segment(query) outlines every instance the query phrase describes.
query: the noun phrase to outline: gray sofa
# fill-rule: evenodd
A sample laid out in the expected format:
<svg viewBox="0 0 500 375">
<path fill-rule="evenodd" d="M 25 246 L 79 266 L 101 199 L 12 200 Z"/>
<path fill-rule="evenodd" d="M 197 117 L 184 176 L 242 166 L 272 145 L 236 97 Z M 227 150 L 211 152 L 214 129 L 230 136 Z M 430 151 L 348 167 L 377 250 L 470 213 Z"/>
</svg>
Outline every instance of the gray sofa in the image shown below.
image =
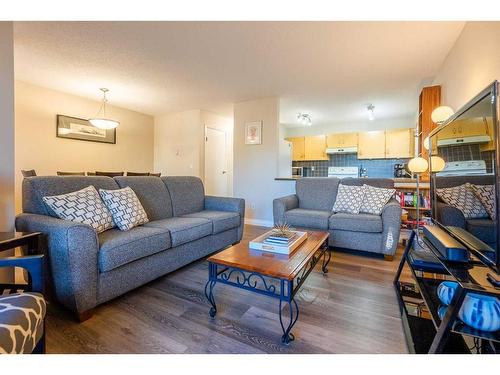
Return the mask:
<svg viewBox="0 0 500 375">
<path fill-rule="evenodd" d="M 303 178 L 296 181 L 296 193 L 285 197 L 275 199 L 273 205 L 274 223 L 281 223 L 285 222 L 294 227 L 324 230 L 330 232 L 329 245 L 333 247 L 359 250 L 384 254 L 388 259 L 392 259 L 397 247 L 400 232 L 401 216 L 401 206 L 395 199 L 391 199 L 385 206 L 381 215 L 336 213 L 332 212 L 339 184 L 362 186 L 364 183 L 375 187 L 394 188 L 394 181 L 390 179 L 360 178 L 346 178 L 341 180 L 337 178 Z"/>
<path fill-rule="evenodd" d="M 198 177 L 97 177 L 70 176 L 60 177 L 26 177 L 23 182 L 23 213 L 16 217 L 16 230 L 21 231 L 40 231 L 47 235 L 48 255 L 55 297 L 62 304 L 78 314 L 81 321 L 90 316 L 94 307 L 209 254 L 240 241 L 242 237 L 244 216 L 244 199 L 205 196 L 203 184 Z M 90 226 L 59 219 L 42 201 L 43 196 L 58 195 L 78 190 L 91 185 L 104 189 L 116 189 L 129 186 L 135 191 L 151 222 L 127 231 L 112 229 L 98 235 Z"/>
<path fill-rule="evenodd" d="M 489 218 L 473 219 L 466 219 L 460 210 L 439 200 L 436 206 L 436 213 L 438 221 L 442 224 L 448 226 L 452 226 L 462 228 L 482 241 L 494 249 L 497 249 L 497 222 Z M 472 175 L 470 176 L 436 176 L 434 182 L 436 188 L 447 188 L 459 186 L 468 182 L 477 185 L 495 185 L 495 177 L 492 175 Z"/>
</svg>

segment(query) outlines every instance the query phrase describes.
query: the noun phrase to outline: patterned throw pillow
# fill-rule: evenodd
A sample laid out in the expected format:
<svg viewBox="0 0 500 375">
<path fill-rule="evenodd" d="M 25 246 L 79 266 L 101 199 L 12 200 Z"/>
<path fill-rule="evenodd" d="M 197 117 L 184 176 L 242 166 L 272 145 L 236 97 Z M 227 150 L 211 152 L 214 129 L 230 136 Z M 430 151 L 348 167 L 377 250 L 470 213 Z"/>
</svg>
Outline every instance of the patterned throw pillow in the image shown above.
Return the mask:
<svg viewBox="0 0 500 375">
<path fill-rule="evenodd" d="M 463 214 L 466 219 L 488 218 L 488 214 L 480 201 L 473 192 L 472 189 L 468 188 L 466 184 L 449 188 L 440 188 L 436 189 L 437 195 L 447 204 L 459 209 Z"/>
<path fill-rule="evenodd" d="M 134 227 L 147 223 L 149 220 L 145 211 L 134 191 L 129 187 L 124 187 L 126 188 L 115 190 L 108 190 L 100 189 L 99 192 L 104 202 L 111 213 L 114 222 L 119 229 L 123 231 L 131 229 Z"/>
<path fill-rule="evenodd" d="M 44 202 L 59 218 L 71 221 L 90 225 L 98 233 L 114 227 L 112 216 L 102 201 L 97 191 L 94 186 L 90 186 L 81 190 L 66 194 L 54 196 L 47 196 L 42 198 Z"/>
<path fill-rule="evenodd" d="M 347 185 L 339 184 L 338 190 L 335 202 L 333 208 L 333 212 L 340 212 L 354 214 L 358 214 L 364 197 L 364 191 L 365 191 L 363 186 L 351 186 Z"/>
<path fill-rule="evenodd" d="M 476 185 L 467 183 L 467 184 L 481 202 L 484 207 L 492 220 L 496 220 L 496 206 L 495 189 L 494 185 Z"/>
<path fill-rule="evenodd" d="M 387 202 L 391 199 L 394 194 L 396 190 L 395 189 L 379 188 L 364 184 L 365 193 L 364 198 L 359 212 L 372 214 L 376 215 L 380 215 L 383 209 Z"/>
</svg>

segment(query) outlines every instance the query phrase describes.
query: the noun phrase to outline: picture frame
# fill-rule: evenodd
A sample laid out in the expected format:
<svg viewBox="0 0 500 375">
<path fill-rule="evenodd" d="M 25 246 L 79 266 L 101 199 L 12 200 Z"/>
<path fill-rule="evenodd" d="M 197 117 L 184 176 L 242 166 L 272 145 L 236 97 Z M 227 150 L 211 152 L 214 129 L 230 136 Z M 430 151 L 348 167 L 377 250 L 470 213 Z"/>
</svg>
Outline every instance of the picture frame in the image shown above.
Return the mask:
<svg viewBox="0 0 500 375">
<path fill-rule="evenodd" d="M 60 138 L 103 143 L 116 144 L 116 129 L 101 129 L 94 126 L 86 119 L 78 118 L 70 116 L 58 114 L 56 124 L 56 136 Z"/>
<path fill-rule="evenodd" d="M 257 145 L 262 144 L 262 121 L 252 121 L 254 122 L 249 122 L 245 123 L 245 144 L 250 145 Z"/>
</svg>

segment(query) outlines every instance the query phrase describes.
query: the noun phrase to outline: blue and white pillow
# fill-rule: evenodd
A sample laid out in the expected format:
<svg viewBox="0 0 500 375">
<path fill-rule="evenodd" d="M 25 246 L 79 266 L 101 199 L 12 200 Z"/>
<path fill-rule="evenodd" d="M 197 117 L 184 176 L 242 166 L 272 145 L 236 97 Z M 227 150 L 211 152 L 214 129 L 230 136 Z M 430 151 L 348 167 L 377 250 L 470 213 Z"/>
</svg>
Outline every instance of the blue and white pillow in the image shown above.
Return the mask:
<svg viewBox="0 0 500 375">
<path fill-rule="evenodd" d="M 81 190 L 65 194 L 54 196 L 47 196 L 42 198 L 44 202 L 59 218 L 79 223 L 88 224 L 98 233 L 100 233 L 114 227 L 113 220 L 111 214 L 103 202 L 94 186 L 89 186 Z"/>
<path fill-rule="evenodd" d="M 133 190 L 129 187 L 124 187 L 126 188 L 115 190 L 108 190 L 100 189 L 99 192 L 105 204 L 111 213 L 114 222 L 119 229 L 123 231 L 131 229 L 134 227 L 147 223 L 149 220 L 143 207 Z"/>
<path fill-rule="evenodd" d="M 354 186 L 339 184 L 338 190 L 335 202 L 332 210 L 337 213 L 337 212 L 354 214 L 358 214 L 360 210 L 364 197 L 365 191 L 363 186 Z"/>
</svg>

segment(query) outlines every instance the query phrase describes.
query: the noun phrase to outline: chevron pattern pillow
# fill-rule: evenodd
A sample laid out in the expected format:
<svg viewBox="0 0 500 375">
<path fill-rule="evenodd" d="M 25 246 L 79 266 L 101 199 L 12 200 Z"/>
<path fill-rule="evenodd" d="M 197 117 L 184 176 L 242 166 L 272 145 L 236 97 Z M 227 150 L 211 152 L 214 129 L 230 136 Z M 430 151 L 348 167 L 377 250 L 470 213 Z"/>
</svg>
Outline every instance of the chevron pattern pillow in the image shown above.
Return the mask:
<svg viewBox="0 0 500 375">
<path fill-rule="evenodd" d="M 364 184 L 366 185 L 363 185 L 365 194 L 364 199 L 360 208 L 360 212 L 372 214 L 376 215 L 380 215 L 384 207 L 394 194 L 396 190 L 395 189 L 379 188 Z"/>
<path fill-rule="evenodd" d="M 133 190 L 129 187 L 124 187 L 126 188 L 115 190 L 108 190 L 100 189 L 99 192 L 104 202 L 111 213 L 114 222 L 120 230 L 125 231 L 137 226 L 147 223 L 149 220 L 143 207 Z"/>
<path fill-rule="evenodd" d="M 364 198 L 364 186 L 351 186 L 347 185 L 339 184 L 338 190 L 335 202 L 333 207 L 333 211 L 338 212 L 354 214 L 358 214 L 362 203 Z"/>
<path fill-rule="evenodd" d="M 475 195 L 472 190 L 466 184 L 449 188 L 440 188 L 436 189 L 437 196 L 447 204 L 459 209 L 463 214 L 466 219 L 488 218 L 488 214 L 481 202 Z"/>
<path fill-rule="evenodd" d="M 467 183 L 468 187 L 473 191 L 476 196 L 480 201 L 486 210 L 488 214 L 492 220 L 496 220 L 496 206 L 495 189 L 494 185 L 477 185 Z"/>
<path fill-rule="evenodd" d="M 44 202 L 59 218 L 79 223 L 88 224 L 98 233 L 100 233 L 114 227 L 112 216 L 102 201 L 97 191 L 94 186 L 89 186 L 81 190 L 65 194 L 54 196 L 47 196 L 42 198 Z"/>
</svg>

